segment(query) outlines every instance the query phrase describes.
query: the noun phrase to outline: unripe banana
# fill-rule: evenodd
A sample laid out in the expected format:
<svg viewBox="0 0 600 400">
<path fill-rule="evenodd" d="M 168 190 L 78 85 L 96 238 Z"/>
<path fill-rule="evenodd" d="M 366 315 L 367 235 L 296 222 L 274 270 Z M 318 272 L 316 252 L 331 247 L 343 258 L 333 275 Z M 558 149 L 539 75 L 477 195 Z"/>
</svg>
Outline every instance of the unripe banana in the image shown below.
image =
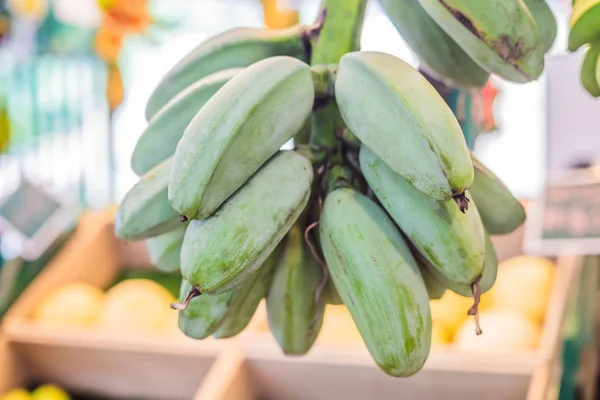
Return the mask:
<svg viewBox="0 0 600 400">
<path fill-rule="evenodd" d="M 551 49 L 555 41 L 557 34 L 557 21 L 551 9 L 546 0 L 523 0 L 526 6 L 527 7 L 536 23 L 541 39 L 543 42 L 543 52 L 546 53 Z"/>
<path fill-rule="evenodd" d="M 192 298 L 185 304 L 185 308 L 179 311 L 178 320 L 178 324 L 180 331 L 190 338 L 201 340 L 206 338 L 213 334 L 222 322 L 225 315 L 228 309 L 228 305 L 232 297 L 235 293 L 235 289 L 215 295 L 202 294 Z M 191 284 L 184 279 L 181 285 L 179 302 L 185 303 L 193 288 Z"/>
<path fill-rule="evenodd" d="M 243 69 L 237 68 L 220 71 L 203 78 L 187 87 L 170 101 L 153 116 L 147 127 L 138 140 L 132 155 L 132 167 L 135 173 L 141 176 L 156 165 L 173 155 L 178 143 L 191 120 L 208 100 L 227 82 Z"/>
<path fill-rule="evenodd" d="M 257 28 L 234 28 L 212 37 L 195 48 L 174 66 L 161 81 L 151 95 L 146 106 L 146 116 L 147 120 L 181 91 L 197 80 L 221 70 L 233 68 L 242 68 L 269 57 L 280 55 L 285 55 L 305 60 L 307 51 L 305 37 L 308 27 L 301 25 L 279 30 L 273 30 Z"/>
<path fill-rule="evenodd" d="M 237 288 L 238 292 L 229 304 L 228 309 L 223 321 L 213 335 L 215 338 L 222 339 L 233 337 L 237 335 L 248 325 L 255 313 L 261 301 L 266 295 L 273 279 L 273 273 L 277 264 L 280 260 L 283 247 L 281 243 L 269 256 L 257 272 L 254 280 L 249 279 L 247 283 L 245 281 Z"/>
<path fill-rule="evenodd" d="M 328 304 L 337 305 L 341 305 L 344 303 L 343 302 L 332 279 L 329 279 L 325 290 L 325 299 L 327 303 Z"/>
<path fill-rule="evenodd" d="M 390 169 L 383 161 L 367 148 L 363 146 L 360 152 L 360 164 L 362 172 L 381 203 L 411 243 L 429 260 L 436 270 L 450 281 L 468 286 L 474 283 L 482 274 L 485 254 L 484 228 L 476 206 L 471 206 L 466 214 L 461 213 L 453 201 L 436 201 L 423 194 Z"/>
<path fill-rule="evenodd" d="M 592 97 L 600 97 L 600 40 L 599 40 L 588 47 L 581 66 L 580 79 L 583 87 Z"/>
<path fill-rule="evenodd" d="M 289 57 L 279 56 L 257 62 L 235 76 L 212 97 L 192 120 L 178 144 L 175 153 L 168 193 L 172 207 L 188 219 L 203 219 L 208 217 L 289 140 L 302 128 L 312 109 L 314 97 L 310 67 L 302 61 Z"/>
<path fill-rule="evenodd" d="M 169 158 L 145 174 L 128 192 L 120 204 L 115 219 L 115 229 L 117 237 L 131 241 L 148 239 L 171 231 L 179 227 L 181 223 L 178 214 L 171 206 L 168 200 L 167 194 L 170 172 L 173 159 Z"/>
<path fill-rule="evenodd" d="M 163 271 L 170 272 L 177 271 L 180 267 L 180 254 L 184 236 L 187 228 L 187 224 L 183 224 L 174 230 L 161 235 L 146 240 L 145 244 L 148 252 L 151 263 L 159 269 Z"/>
<path fill-rule="evenodd" d="M 600 9 L 600 0 L 577 0 L 573 5 L 573 7 L 570 18 L 570 28 L 568 42 L 568 47 L 569 51 L 574 52 L 584 45 L 590 43 L 600 40 Z"/>
<path fill-rule="evenodd" d="M 479 294 L 482 294 L 490 290 L 494 285 L 497 275 L 498 265 L 497 256 L 489 234 L 485 230 L 485 260 L 482 274 L 477 286 L 478 286 Z M 447 279 L 444 275 L 440 274 L 438 269 L 434 267 L 426 258 L 420 257 L 419 259 L 420 265 L 424 267 L 430 273 L 432 277 L 445 287 L 458 294 L 467 297 L 471 297 L 475 288 L 471 285 L 460 284 Z"/>
<path fill-rule="evenodd" d="M 485 69 L 509 81 L 520 83 L 525 83 L 537 79 L 544 70 L 544 46 L 532 15 L 521 0 L 419 0 L 424 9 L 447 34 L 468 54 Z"/>
<path fill-rule="evenodd" d="M 417 0 L 380 0 L 384 10 L 402 37 L 416 54 L 426 70 L 440 80 L 460 86 L 467 87 L 481 87 L 485 85 L 490 77 L 490 73 L 483 69 L 455 42 L 437 24 L 425 11 Z"/>
<path fill-rule="evenodd" d="M 494 174 L 472 154 L 472 160 L 475 170 L 475 177 L 473 185 L 469 191 L 477 208 L 485 229 L 491 234 L 506 234 L 512 232 L 524 223 L 526 216 L 524 208 L 497 176 Z"/>
<path fill-rule="evenodd" d="M 367 197 L 350 188 L 340 188 L 328 194 L 323 207 L 320 222 L 320 235 L 327 264 L 340 296 L 347 307 L 375 363 L 386 373 L 392 376 L 403 377 L 413 375 L 423 367 L 430 351 L 432 326 L 428 295 L 414 258 L 401 235 L 383 210 Z"/>
<path fill-rule="evenodd" d="M 447 289 L 444 285 L 437 281 L 431 273 L 427 269 L 426 267 L 421 265 L 423 258 L 424 257 L 417 252 L 413 252 L 416 261 L 419 266 L 419 269 L 428 293 L 429 299 L 432 300 L 439 299 L 443 296 Z"/>
<path fill-rule="evenodd" d="M 342 116 L 349 129 L 370 149 L 380 157 L 393 170 L 429 197 L 439 200 L 448 200 L 455 197 L 462 205 L 463 193 L 471 186 L 474 174 L 466 143 L 459 124 L 451 110 L 432 85 L 414 68 L 400 59 L 384 53 L 372 52 L 354 52 L 342 56 L 336 82 L 336 99 Z"/>
<path fill-rule="evenodd" d="M 224 203 L 214 215 L 204 220 L 191 221 L 184 238 L 181 255 L 181 269 L 183 277 L 202 292 L 212 294 L 226 291 L 236 286 L 250 274 L 260 267 L 266 258 L 284 237 L 305 207 L 308 201 L 313 177 L 312 166 L 307 158 L 293 151 L 280 151 L 277 155 L 267 162 L 246 184 Z"/>
<path fill-rule="evenodd" d="M 316 293 L 323 279 L 322 268 L 313 257 L 304 241 L 303 232 L 299 224 L 295 224 L 290 230 L 285 239 L 285 245 L 282 256 L 276 268 L 274 276 L 266 298 L 266 305 L 269 328 L 285 355 L 302 355 L 307 353 L 314 343 L 320 331 L 323 319 L 325 302 L 321 300 L 319 305 L 316 301 Z"/>
</svg>

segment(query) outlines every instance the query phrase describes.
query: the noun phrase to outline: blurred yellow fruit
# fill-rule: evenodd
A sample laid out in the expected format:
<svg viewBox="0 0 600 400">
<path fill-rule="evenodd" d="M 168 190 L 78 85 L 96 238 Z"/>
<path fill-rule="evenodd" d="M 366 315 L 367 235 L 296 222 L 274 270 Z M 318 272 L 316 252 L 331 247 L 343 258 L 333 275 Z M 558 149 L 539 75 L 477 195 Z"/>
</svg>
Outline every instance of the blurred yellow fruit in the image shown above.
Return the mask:
<svg viewBox="0 0 600 400">
<path fill-rule="evenodd" d="M 516 311 L 497 309 L 491 309 L 480 313 L 480 325 L 483 332 L 480 336 L 476 335 L 474 323 L 472 319 L 465 321 L 455 335 L 454 340 L 456 347 L 465 351 L 477 351 L 494 352 L 526 350 L 533 349 L 537 347 L 541 333 L 540 328 L 529 319 Z"/>
<path fill-rule="evenodd" d="M 440 346 L 445 345 L 451 342 L 452 334 L 448 328 L 441 324 L 433 322 L 432 327 L 432 333 L 431 344 L 432 348 Z"/>
<path fill-rule="evenodd" d="M 153 281 L 145 279 L 130 279 L 121 282 L 110 289 L 106 293 L 100 320 L 100 326 L 105 330 L 134 333 L 165 333 L 173 330 L 173 314 L 177 313 L 170 308 L 170 304 L 176 301 L 173 295 L 164 287 Z"/>
<path fill-rule="evenodd" d="M 331 305 L 327 304 L 325 311 L 324 319 L 319 336 L 328 340 L 341 340 L 355 342 L 357 341 L 361 342 L 362 338 L 347 308 L 343 305 Z"/>
<path fill-rule="evenodd" d="M 31 395 L 31 400 L 71 400 L 70 396 L 62 389 L 55 385 L 51 385 L 47 384 L 40 386 L 33 391 Z"/>
<path fill-rule="evenodd" d="M 0 396 L 0 400 L 31 400 L 32 398 L 28 391 L 24 390 L 26 389 L 19 388 L 18 389 L 14 389 Z"/>
<path fill-rule="evenodd" d="M 78 327 L 88 327 L 96 324 L 100 314 L 104 295 L 101 289 L 85 283 L 71 283 L 59 287 L 50 293 L 38 306 L 33 313 L 33 318 L 38 322 L 50 325 Z"/>
<path fill-rule="evenodd" d="M 504 308 L 521 312 L 537 323 L 541 323 L 544 317 L 552 289 L 556 267 L 553 262 L 545 258 L 522 255 L 503 261 L 499 266 L 498 277 L 491 293 L 493 298 L 494 308 Z"/>
<path fill-rule="evenodd" d="M 461 296 L 449 290 L 447 290 L 441 298 L 437 300 L 431 300 L 430 304 L 432 316 L 432 320 L 436 323 L 442 325 L 453 334 L 458 328 L 468 316 L 467 312 L 473 304 L 473 300 L 470 298 Z"/>
</svg>

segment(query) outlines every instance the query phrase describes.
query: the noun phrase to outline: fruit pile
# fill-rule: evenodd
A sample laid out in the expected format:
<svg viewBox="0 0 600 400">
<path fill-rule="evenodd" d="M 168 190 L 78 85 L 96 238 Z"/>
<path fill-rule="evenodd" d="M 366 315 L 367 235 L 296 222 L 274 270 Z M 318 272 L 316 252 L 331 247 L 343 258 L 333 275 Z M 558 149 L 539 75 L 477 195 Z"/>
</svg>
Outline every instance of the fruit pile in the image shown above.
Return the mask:
<svg viewBox="0 0 600 400">
<path fill-rule="evenodd" d="M 458 121 L 438 92 L 418 70 L 390 54 L 360 50 L 359 42 L 367 0 L 326 0 L 314 25 L 275 30 L 235 28 L 205 41 L 178 62 L 159 83 L 146 105 L 148 124 L 133 152 L 132 167 L 140 178 L 121 201 L 115 223 L 117 237 L 127 240 L 145 240 L 155 263 L 165 270 L 180 270 L 184 279 L 178 305 L 179 327 L 187 336 L 198 339 L 234 337 L 246 327 L 262 298 L 266 298 L 269 327 L 285 355 L 306 354 L 320 333 L 326 304 L 345 304 L 376 364 L 390 376 L 410 376 L 421 369 L 431 348 L 432 320 L 429 300 L 447 289 L 472 299 L 472 306 L 463 312 L 477 317 L 480 296 L 493 286 L 498 265 L 489 235 L 510 233 L 525 221 L 524 209 L 500 180 L 469 152 Z M 418 54 L 427 73 L 466 87 L 482 87 L 492 73 L 519 84 L 537 79 L 544 68 L 544 55 L 554 40 L 554 18 L 544 1 L 496 0 L 382 1 L 388 15 Z M 293 150 L 281 150 L 291 141 Z"/>
<path fill-rule="evenodd" d="M 32 320 L 47 327 L 70 328 L 89 328 L 121 334 L 170 334 L 178 332 L 177 325 L 177 317 L 168 306 L 177 299 L 165 288 L 152 280 L 144 279 L 127 279 L 116 284 L 104 292 L 98 287 L 85 283 L 79 282 L 62 285 L 53 290 L 37 305 L 32 314 Z"/>
<path fill-rule="evenodd" d="M 63 389 L 56 385 L 44 384 L 31 391 L 29 391 L 23 388 L 16 388 L 0 396 L 0 400 L 71 400 L 71 398 Z"/>
<path fill-rule="evenodd" d="M 583 47 L 587 48 L 581 68 L 580 73 L 580 78 L 582 85 L 587 92 L 594 97 L 600 97 L 600 0 L 573 0 L 573 6 L 570 18 L 568 44 L 568 51 L 575 52 Z"/>
</svg>

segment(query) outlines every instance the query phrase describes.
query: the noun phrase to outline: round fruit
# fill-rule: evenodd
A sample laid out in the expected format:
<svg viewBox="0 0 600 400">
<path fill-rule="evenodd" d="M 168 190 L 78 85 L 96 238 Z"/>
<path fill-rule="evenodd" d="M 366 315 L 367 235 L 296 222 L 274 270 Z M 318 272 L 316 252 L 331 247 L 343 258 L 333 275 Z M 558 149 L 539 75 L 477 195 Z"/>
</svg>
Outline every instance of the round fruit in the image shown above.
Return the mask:
<svg viewBox="0 0 600 400">
<path fill-rule="evenodd" d="M 71 400 L 70 396 L 62 389 L 59 386 L 46 384 L 40 386 L 33 391 L 31 395 L 31 400 Z"/>
<path fill-rule="evenodd" d="M 170 309 L 170 304 L 176 301 L 173 295 L 166 289 L 154 281 L 143 279 L 130 279 L 121 282 L 107 291 L 100 319 L 100 326 L 105 330 L 135 333 L 162 333 L 172 331 L 173 315 L 177 313 Z"/>
<path fill-rule="evenodd" d="M 494 308 L 504 308 L 521 312 L 537 323 L 541 323 L 545 315 L 553 284 L 556 267 L 554 263 L 548 259 L 534 256 L 521 255 L 507 260 L 500 264 L 497 279 L 491 292 Z"/>
<path fill-rule="evenodd" d="M 102 306 L 103 294 L 102 290 L 94 286 L 84 283 L 70 283 L 57 288 L 48 295 L 38 306 L 33 313 L 33 319 L 40 323 L 50 325 L 76 327 L 89 327 L 95 325 L 98 320 Z"/>
<path fill-rule="evenodd" d="M 509 310 L 494 309 L 481 312 L 479 317 L 480 321 L 480 325 L 483 331 L 482 335 L 476 335 L 474 324 L 472 319 L 465 321 L 455 335 L 455 344 L 460 350 L 469 351 L 500 352 L 505 351 L 531 350 L 537 347 L 541 333 L 539 327 L 526 317 L 517 312 Z"/>
<path fill-rule="evenodd" d="M 31 400 L 32 398 L 28 391 L 25 391 L 27 390 L 20 388 L 19 388 L 11 390 L 3 395 L 0 395 L 0 400 Z"/>
</svg>

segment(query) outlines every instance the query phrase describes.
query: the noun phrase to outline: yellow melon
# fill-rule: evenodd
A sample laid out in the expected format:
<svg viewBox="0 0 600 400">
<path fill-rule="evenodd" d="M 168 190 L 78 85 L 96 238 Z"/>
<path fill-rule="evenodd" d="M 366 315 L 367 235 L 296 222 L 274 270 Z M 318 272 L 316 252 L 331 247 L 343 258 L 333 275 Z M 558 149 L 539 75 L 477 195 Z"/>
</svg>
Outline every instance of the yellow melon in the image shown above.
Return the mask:
<svg viewBox="0 0 600 400">
<path fill-rule="evenodd" d="M 104 295 L 102 290 L 86 283 L 71 283 L 59 287 L 49 293 L 34 310 L 32 316 L 35 321 L 48 325 L 68 327 L 89 327 L 95 325 L 98 321 L 101 310 Z"/>
</svg>

